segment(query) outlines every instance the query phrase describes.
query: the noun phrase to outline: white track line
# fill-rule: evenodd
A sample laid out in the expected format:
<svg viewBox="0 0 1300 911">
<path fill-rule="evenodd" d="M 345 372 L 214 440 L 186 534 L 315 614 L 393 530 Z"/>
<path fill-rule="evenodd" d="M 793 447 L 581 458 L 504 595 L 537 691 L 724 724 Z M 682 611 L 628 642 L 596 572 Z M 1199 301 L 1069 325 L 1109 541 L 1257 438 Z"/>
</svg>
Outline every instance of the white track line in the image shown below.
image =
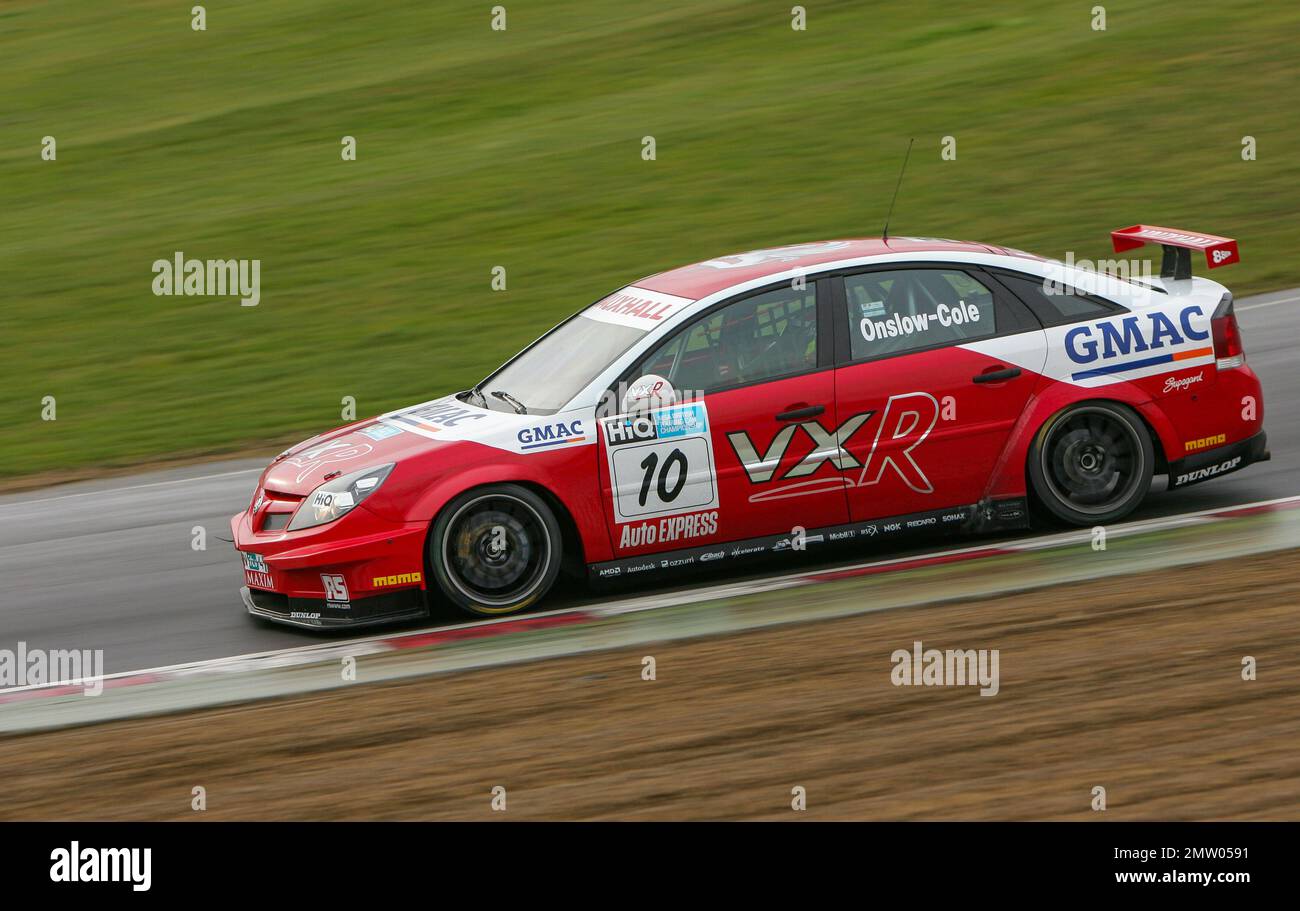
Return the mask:
<svg viewBox="0 0 1300 911">
<path fill-rule="evenodd" d="M 1290 297 L 1266 302 L 1246 305 L 1237 307 L 1236 311 L 1245 311 L 1270 307 L 1283 304 L 1294 303 L 1300 302 L 1300 297 Z"/>
<path fill-rule="evenodd" d="M 251 468 L 208 475 L 139 484 L 121 487 L 79 492 L 51 497 L 14 501 L 0 504 L 0 509 L 25 506 L 80 497 L 104 495 L 149 488 L 211 480 L 253 473 L 260 473 L 263 469 Z"/>
</svg>

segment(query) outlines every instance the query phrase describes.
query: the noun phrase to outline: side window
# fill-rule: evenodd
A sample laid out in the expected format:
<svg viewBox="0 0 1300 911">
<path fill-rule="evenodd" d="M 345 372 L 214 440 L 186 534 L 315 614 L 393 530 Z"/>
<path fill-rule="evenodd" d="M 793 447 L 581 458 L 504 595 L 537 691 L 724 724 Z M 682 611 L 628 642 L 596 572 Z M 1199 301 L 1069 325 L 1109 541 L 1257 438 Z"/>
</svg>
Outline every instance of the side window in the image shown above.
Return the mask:
<svg viewBox="0 0 1300 911">
<path fill-rule="evenodd" d="M 845 277 L 852 359 L 857 360 L 885 356 L 938 345 L 959 343 L 992 336 L 998 332 L 993 293 L 964 271 L 937 269 L 911 269 L 869 272 Z"/>
<path fill-rule="evenodd" d="M 1070 289 L 1062 289 L 1049 294 L 1044 280 L 1010 273 L 995 273 L 999 281 L 1003 283 L 1030 308 L 1044 326 L 1055 326 L 1090 319 L 1102 318 L 1116 312 L 1119 308 Z"/>
<path fill-rule="evenodd" d="M 720 388 L 778 378 L 817 367 L 815 287 L 811 282 L 805 290 L 782 288 L 733 302 L 681 330 L 647 358 L 640 372 L 664 375 L 678 390 L 696 390 L 706 393 Z"/>
</svg>

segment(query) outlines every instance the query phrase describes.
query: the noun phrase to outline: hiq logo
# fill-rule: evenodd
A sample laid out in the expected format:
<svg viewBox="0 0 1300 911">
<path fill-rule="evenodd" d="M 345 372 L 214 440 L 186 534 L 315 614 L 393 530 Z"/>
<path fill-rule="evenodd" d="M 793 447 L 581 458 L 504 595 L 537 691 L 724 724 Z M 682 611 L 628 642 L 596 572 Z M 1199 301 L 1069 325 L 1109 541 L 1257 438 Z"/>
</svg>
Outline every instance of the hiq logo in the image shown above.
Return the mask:
<svg viewBox="0 0 1300 911">
<path fill-rule="evenodd" d="M 656 439 L 657 431 L 656 422 L 648 416 L 625 416 L 608 419 L 603 422 L 607 443 L 612 446 L 634 442 L 643 442 Z"/>
<path fill-rule="evenodd" d="M 1188 306 L 1179 313 L 1177 326 L 1165 312 L 1153 311 L 1143 316 L 1133 315 L 1121 319 L 1079 326 L 1069 330 L 1064 339 L 1067 356 L 1077 364 L 1089 364 L 1172 346 L 1180 346 L 1189 341 L 1204 341 L 1210 337 L 1210 331 L 1197 329 L 1192 324 L 1192 316 L 1205 316 L 1201 306 Z M 1160 354 L 1137 359 L 1101 365 L 1072 374 L 1074 380 L 1107 375 L 1159 364 L 1190 359 L 1213 354 L 1212 346 Z"/>
<path fill-rule="evenodd" d="M 517 437 L 522 449 L 526 450 L 584 442 L 586 438 L 582 426 L 581 418 L 568 422 L 557 422 L 537 427 L 524 428 L 518 432 Z"/>
</svg>

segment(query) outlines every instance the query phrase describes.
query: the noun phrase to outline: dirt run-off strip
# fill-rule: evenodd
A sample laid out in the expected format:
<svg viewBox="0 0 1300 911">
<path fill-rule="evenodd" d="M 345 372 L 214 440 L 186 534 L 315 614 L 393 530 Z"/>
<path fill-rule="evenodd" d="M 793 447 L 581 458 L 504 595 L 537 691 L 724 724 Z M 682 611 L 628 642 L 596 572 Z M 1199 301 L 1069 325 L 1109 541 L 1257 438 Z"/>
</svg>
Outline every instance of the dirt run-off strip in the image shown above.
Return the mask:
<svg viewBox="0 0 1300 911">
<path fill-rule="evenodd" d="M 0 819 L 266 819 L 1300 819 L 1300 579 L 1294 550 L 1161 572 L 1136 574 L 995 598 L 862 615 L 723 637 L 687 640 L 506 667 L 362 686 L 248 705 L 0 739 Z M 918 640 L 928 648 L 1000 649 L 1000 693 L 984 698 L 975 687 L 895 687 L 890 655 Z M 1257 659 L 1258 680 L 1242 680 L 1242 657 Z M 813 586 L 785 593 L 793 601 L 825 597 Z M 206 788 L 208 810 L 190 810 L 195 786 Z M 807 789 L 807 811 L 790 809 L 795 786 Z M 506 811 L 490 809 L 495 786 L 506 787 Z M 642 680 L 644 656 L 655 657 L 657 680 Z M 1107 810 L 1090 809 L 1097 786 L 1106 788 Z"/>
</svg>

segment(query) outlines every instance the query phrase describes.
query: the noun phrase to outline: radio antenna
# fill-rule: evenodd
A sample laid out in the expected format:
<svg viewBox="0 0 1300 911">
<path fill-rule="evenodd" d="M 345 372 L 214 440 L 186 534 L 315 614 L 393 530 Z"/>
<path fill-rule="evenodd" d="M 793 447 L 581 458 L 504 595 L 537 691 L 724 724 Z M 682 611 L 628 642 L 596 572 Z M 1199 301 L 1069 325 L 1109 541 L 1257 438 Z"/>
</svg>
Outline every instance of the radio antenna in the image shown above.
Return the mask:
<svg viewBox="0 0 1300 911">
<path fill-rule="evenodd" d="M 904 161 L 900 171 L 894 194 L 885 220 L 884 228 L 882 232 L 882 240 L 887 243 L 888 239 L 888 229 L 898 194 L 909 158 L 914 139 L 910 137 Z"/>
</svg>

